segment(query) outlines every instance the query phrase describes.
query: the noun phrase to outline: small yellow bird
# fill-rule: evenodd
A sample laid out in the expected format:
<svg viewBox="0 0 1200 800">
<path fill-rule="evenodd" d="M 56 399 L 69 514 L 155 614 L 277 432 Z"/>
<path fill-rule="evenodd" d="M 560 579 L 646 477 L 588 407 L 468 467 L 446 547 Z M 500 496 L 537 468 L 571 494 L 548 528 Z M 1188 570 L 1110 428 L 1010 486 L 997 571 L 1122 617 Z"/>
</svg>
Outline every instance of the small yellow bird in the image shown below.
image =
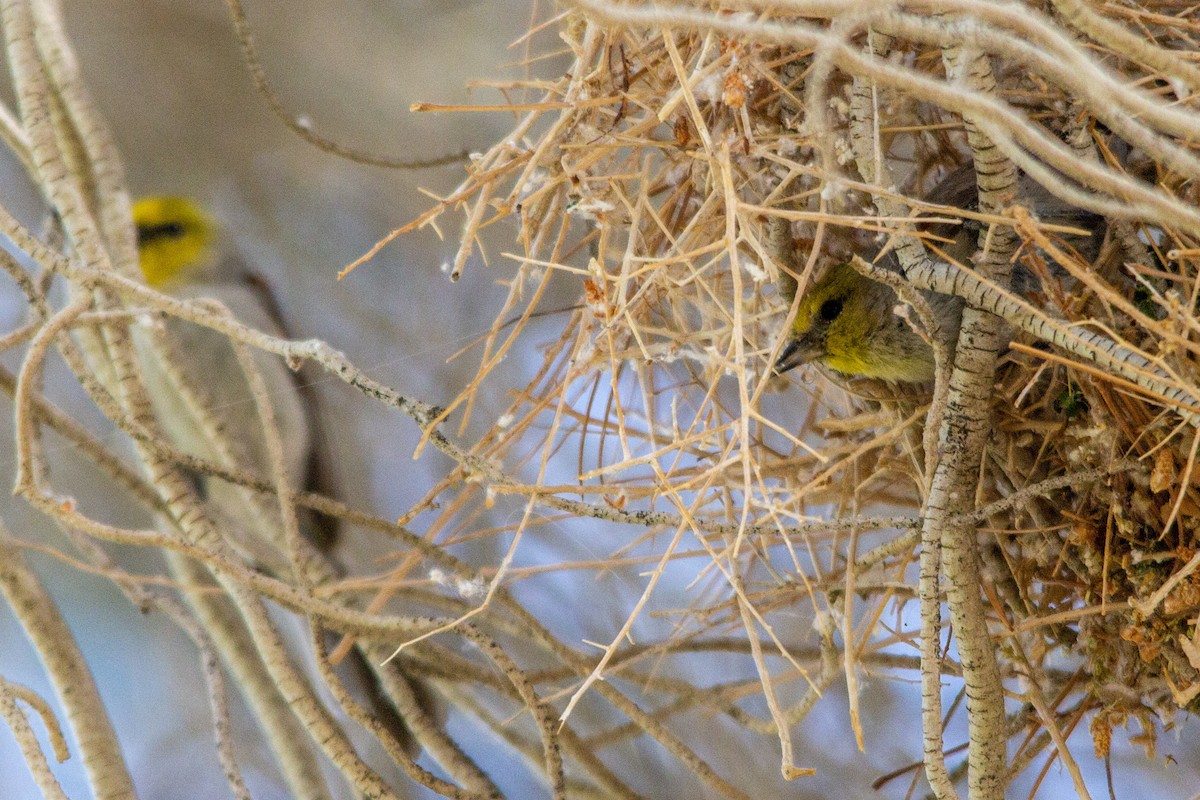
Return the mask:
<svg viewBox="0 0 1200 800">
<path fill-rule="evenodd" d="M 157 346 L 167 353 L 167 358 L 154 357 L 147 330 L 136 336 L 154 409 L 166 435 L 182 450 L 269 480 L 271 475 L 263 426 L 251 389 L 227 337 L 208 328 L 181 320 L 168 318 Z M 287 335 L 267 283 L 249 270 L 224 237 L 218 225 L 194 202 L 184 197 L 154 196 L 140 199 L 133 206 L 141 269 L 150 286 L 184 299 L 208 298 L 221 302 L 241 323 L 280 336 Z M 285 471 L 294 489 L 315 488 L 320 470 L 315 447 L 319 442 L 318 417 L 293 372 L 277 356 L 255 351 L 252 358 L 266 385 L 284 453 Z M 210 511 L 238 548 L 252 560 L 275 571 L 287 569 L 287 553 L 276 501 L 243 487 L 199 476 L 195 478 Z M 330 531 L 317 531 L 305 514 L 306 533 L 325 547 Z"/>
<path fill-rule="evenodd" d="M 148 341 L 151 330 L 137 330 L 135 339 L 143 353 L 143 369 L 154 407 L 165 434 L 184 452 L 216 461 L 264 479 L 270 479 L 263 426 L 249 385 L 228 338 L 204 326 L 168 318 L 160 343 L 168 352 L 163 360 Z M 267 283 L 247 268 L 224 237 L 220 228 L 195 202 L 183 197 L 152 196 L 138 200 L 133 207 L 141 269 L 149 285 L 177 297 L 219 299 L 241 323 L 281 336 L 287 332 Z M 253 361 L 265 380 L 284 452 L 285 469 L 292 487 L 335 496 L 316 405 L 300 386 L 297 376 L 276 356 L 256 351 Z M 245 557 L 276 575 L 287 575 L 291 567 L 277 499 L 219 479 L 194 476 L 206 513 Z M 416 694 L 424 712 L 439 721 L 445 714 L 423 683 L 402 674 L 402 660 L 374 667 L 364 651 L 356 646 L 342 670 L 344 679 L 375 716 L 413 756 L 419 748 L 404 720 L 383 692 L 376 672 L 393 671 L 392 680 L 405 681 Z M 337 521 L 301 508 L 298 516 L 304 537 L 325 552 L 336 543 Z M 341 573 L 339 565 L 329 563 L 330 575 Z"/>
<path fill-rule="evenodd" d="M 904 383 L 926 383 L 934 378 L 935 365 L 932 347 L 908 322 L 894 311 L 901 302 L 892 288 L 861 275 L 846 263 L 833 266 L 804 292 L 784 347 L 773 368 L 779 374 L 806 363 L 818 363 L 841 374 Z M 1033 208 L 1042 220 L 1091 230 L 1093 235 L 1063 237 L 1089 262 L 1096 258 L 1105 233 L 1101 217 L 1066 205 L 1031 180 L 1022 177 L 1020 184 L 1022 202 Z M 950 174 L 930 195 L 930 201 L 967 210 L 977 204 L 974 167 L 969 163 Z M 922 291 L 938 321 L 947 342 L 953 347 L 959 330 L 964 303 L 960 298 Z M 954 242 L 945 248 L 951 257 L 965 264 L 975 250 L 980 225 L 968 222 L 953 233 Z M 898 271 L 895 255 L 887 254 L 880 265 Z M 1030 283 L 1030 274 L 1017 274 L 1018 282 Z"/>
<path fill-rule="evenodd" d="M 834 266 L 803 295 L 789 338 L 775 365 L 775 372 L 781 373 L 803 364 L 817 362 L 839 373 L 897 382 L 926 382 L 933 379 L 935 366 L 932 349 L 907 320 L 893 312 L 900 301 L 893 289 L 863 276 L 847 263 Z M 943 327 L 943 332 L 951 342 L 957 337 L 964 302 L 951 296 L 923 293 Z"/>
</svg>

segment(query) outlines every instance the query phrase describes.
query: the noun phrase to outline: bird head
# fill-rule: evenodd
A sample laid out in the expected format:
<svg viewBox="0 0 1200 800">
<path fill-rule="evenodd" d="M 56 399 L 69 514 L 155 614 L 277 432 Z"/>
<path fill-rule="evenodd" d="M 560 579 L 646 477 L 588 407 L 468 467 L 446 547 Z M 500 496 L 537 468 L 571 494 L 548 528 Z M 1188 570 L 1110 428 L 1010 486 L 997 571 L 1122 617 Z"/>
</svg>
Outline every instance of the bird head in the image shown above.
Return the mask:
<svg viewBox="0 0 1200 800">
<path fill-rule="evenodd" d="M 217 225 L 198 204 L 187 198 L 171 196 L 149 196 L 136 201 L 133 206 L 133 219 L 136 227 L 140 266 L 147 283 L 152 287 L 162 289 L 181 283 L 191 281 L 215 268 L 216 253 Z"/>
<path fill-rule="evenodd" d="M 933 357 L 931 349 L 894 310 L 899 301 L 892 289 L 860 274 L 848 264 L 837 264 L 830 269 L 805 292 L 801 299 L 785 346 L 774 366 L 776 373 L 782 373 L 806 363 L 817 363 L 843 374 L 903 382 L 922 382 L 930 380 L 933 374 Z"/>
</svg>

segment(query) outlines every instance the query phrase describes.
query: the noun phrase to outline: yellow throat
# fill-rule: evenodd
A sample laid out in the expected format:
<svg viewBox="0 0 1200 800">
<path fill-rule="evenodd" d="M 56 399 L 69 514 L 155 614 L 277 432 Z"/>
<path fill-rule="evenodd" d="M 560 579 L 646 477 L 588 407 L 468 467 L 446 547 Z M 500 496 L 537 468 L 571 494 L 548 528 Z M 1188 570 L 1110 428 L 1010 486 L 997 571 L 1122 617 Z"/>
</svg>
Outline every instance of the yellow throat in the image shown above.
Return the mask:
<svg viewBox="0 0 1200 800">
<path fill-rule="evenodd" d="M 168 196 L 149 196 L 134 202 L 132 213 L 137 232 L 140 266 L 148 284 L 158 290 L 178 283 L 185 282 L 209 268 L 214 257 L 213 249 L 216 236 L 216 225 L 200 206 L 187 198 Z"/>
</svg>

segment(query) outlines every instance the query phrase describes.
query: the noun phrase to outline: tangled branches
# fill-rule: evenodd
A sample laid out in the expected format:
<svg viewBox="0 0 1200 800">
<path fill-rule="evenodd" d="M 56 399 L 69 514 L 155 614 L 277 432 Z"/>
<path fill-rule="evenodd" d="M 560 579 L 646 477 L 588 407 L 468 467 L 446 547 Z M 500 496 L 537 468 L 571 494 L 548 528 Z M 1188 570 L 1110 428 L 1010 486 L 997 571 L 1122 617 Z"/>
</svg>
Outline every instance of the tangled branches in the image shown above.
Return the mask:
<svg viewBox="0 0 1200 800">
<path fill-rule="evenodd" d="M 471 177 L 414 227 L 463 206 L 467 225 L 452 275 L 459 275 L 481 229 L 509 214 L 520 218 L 522 247 L 509 297 L 484 348 L 479 379 L 451 408 L 468 405 L 504 353 L 513 350 L 551 281 L 575 281 L 581 305 L 543 353 L 543 368 L 496 432 L 498 459 L 536 440 L 541 464 L 525 492 L 535 499 L 568 490 L 548 478 L 565 443 L 578 452 L 572 491 L 601 498 L 614 509 L 597 515 L 639 523 L 663 505 L 675 514 L 655 577 L 690 536 L 702 545 L 732 596 L 720 614 L 697 615 L 687 636 L 739 623 L 751 642 L 765 632 L 785 660 L 792 646 L 776 635 L 779 614 L 800 608 L 836 619 L 857 734 L 856 663 L 896 643 L 877 622 L 913 592 L 921 597 L 926 772 L 939 798 L 956 794 L 942 744 L 943 605 L 952 620 L 969 709 L 971 797 L 1001 797 L 1009 780 L 1051 743 L 1085 797 L 1084 779 L 1065 743 L 1066 733 L 1091 713 L 1099 753 L 1113 723 L 1131 716 L 1168 722 L 1194 698 L 1196 607 L 1181 599 L 1164 618 L 1161 602 L 1186 590 L 1195 571 L 1193 473 L 1197 400 L 1194 362 L 1197 162 L 1190 138 L 1196 122 L 1197 65 L 1183 58 L 1192 30 L 1165 5 L 1106 6 L 1105 16 L 1080 3 L 1010 5 L 984 2 L 643 4 L 576 1 L 560 21 L 572 65 L 561 81 L 510 84 L 528 95 L 511 136 L 474 160 Z M 916 288 L 960 294 L 969 301 L 953 363 L 942 363 L 930 412 L 892 387 L 848 382 L 856 401 L 832 388 L 782 387 L 771 371 L 792 297 L 800 298 L 822 265 L 891 249 Z M 1105 217 L 1106 242 L 1093 264 L 1063 246 L 1016 193 L 1019 170 L 1064 202 Z M 775 689 L 798 664 L 773 668 L 754 650 L 763 696 L 791 774 L 790 729 L 809 703 L 782 708 Z M 943 263 L 935 222 L 981 226 L 976 278 Z M 885 537 L 896 522 L 869 514 L 911 506 L 923 520 L 918 577 L 914 536 L 897 537 L 886 556 L 865 563 L 856 555 L 867 537 Z M 979 205 L 950 207 L 927 194 L 945 172 L 966 160 L 977 167 Z M 987 520 L 1000 534 L 984 534 L 967 518 L 989 503 L 1061 478 L 1069 491 L 1034 495 Z M 1013 262 L 1040 277 L 1040 287 L 1015 300 L 1002 290 Z M 609 646 L 597 676 L 655 593 L 654 580 Z M 1005 715 L 1004 692 L 1020 694 L 1038 713 L 1017 720 Z M 1047 661 L 1063 656 L 1079 670 L 1069 678 L 1054 677 Z M 1005 742 L 1028 731 L 1011 765 Z"/>
<path fill-rule="evenodd" d="M 451 736 L 447 714 L 479 720 L 538 771 L 552 796 L 662 796 L 636 767 L 650 743 L 715 796 L 749 797 L 710 745 L 729 730 L 753 742 L 778 742 L 785 779 L 812 772 L 792 733 L 840 679 L 845 681 L 851 736 L 863 747 L 860 672 L 921 678 L 925 773 L 938 798 L 952 797 L 964 770 L 970 797 L 998 799 L 1017 776 L 1063 762 L 1082 798 L 1089 789 L 1066 738 L 1086 718 L 1101 755 L 1125 719 L 1169 725 L 1200 693 L 1195 489 L 1200 161 L 1194 151 L 1200 67 L 1183 57 L 1196 27 L 1166 1 L 1095 9 L 1073 0 L 1021 5 L 973 0 L 648 4 L 577 1 L 530 37 L 555 32 L 567 45 L 565 75 L 502 86 L 516 119 L 511 135 L 473 159 L 462 185 L 402 232 L 463 211 L 465 223 L 450 277 L 460 277 L 488 227 L 509 216 L 520 222 L 506 300 L 480 345 L 478 377 L 442 409 L 379 384 L 321 341 L 291 342 L 248 327 L 210 304 L 169 298 L 141 284 L 119 159 L 86 95 L 51 2 L 6 3 L 2 21 L 21 109 L 0 128 L 52 205 L 63 235 L 40 239 L 3 211 L 2 230 L 39 271 L 4 262 L 28 303 L 27 323 L 3 336 L 5 349 L 23 348 L 20 372 L 0 381 L 13 399 L 19 492 L 139 605 L 165 612 L 194 640 L 208 681 L 219 750 L 233 793 L 246 797 L 227 723 L 228 676 L 247 699 L 293 796 L 330 797 L 317 752 L 363 796 L 402 794 L 347 732 L 364 728 L 408 778 L 448 797 L 497 797 L 490 748 Z M 315 367 L 408 417 L 452 466 L 396 524 L 291 484 L 267 388 L 250 349 Z M 942 351 L 935 385 L 917 390 L 832 375 L 794 385 L 771 371 L 795 303 L 828 264 L 867 261 L 894 250 L 897 286 L 959 294 L 969 303 L 952 359 Z M 164 436 L 145 386 L 147 317 L 183 320 L 229 338 L 268 442 L 264 464 L 198 456 Z M 3 587 L 11 605 L 37 610 L 23 618 L 61 692 L 97 798 L 133 796 L 115 734 L 47 600 L 6 536 Z M 69 439 L 156 522 L 153 530 L 124 529 L 81 510 L 45 467 L 47 430 Z M 395 544 L 396 565 L 380 575 L 352 564 L 348 573 L 301 535 L 300 508 L 319 511 Z M 1016 194 L 1018 173 L 1106 220 L 1100 255 L 1086 263 Z M 540 614 L 515 586 L 575 569 L 632 576 L 636 594 L 613 622 L 587 582 L 570 580 L 570 602 Z M 268 558 L 248 562 L 195 478 L 242 487 L 270 524 Z M 43 364 L 55 354 L 136 452 L 131 456 L 59 412 L 43 392 Z M 541 360 L 490 430 L 464 444 L 478 402 L 532 354 Z M 969 756 L 959 767 L 943 738 L 945 682 L 966 694 Z M 960 208 L 928 195 L 946 171 L 974 163 L 978 203 Z M 104 547 L 115 541 L 165 553 L 163 575 L 131 575 Z M 971 270 L 942 256 L 946 228 L 968 224 L 982 232 Z M 586 534 L 589 557 L 573 563 L 535 563 L 565 532 Z M 499 563 L 472 563 L 453 548 L 485 536 L 507 544 Z M 268 600 L 303 626 L 304 655 L 288 644 Z M 545 297 L 566 291 L 577 305 L 543 318 Z M 1009 292 L 1012 264 L 1034 276 L 1029 291 Z M 342 659 L 358 659 L 372 690 L 347 679 Z M 220 409 L 201 409 L 222 455 Z M 0 684 L 6 720 L 20 730 L 10 686 Z M 56 789 L 31 748 L 30 759 L 48 796 Z M 698 685 L 717 662 L 729 668 L 719 681 Z"/>
</svg>

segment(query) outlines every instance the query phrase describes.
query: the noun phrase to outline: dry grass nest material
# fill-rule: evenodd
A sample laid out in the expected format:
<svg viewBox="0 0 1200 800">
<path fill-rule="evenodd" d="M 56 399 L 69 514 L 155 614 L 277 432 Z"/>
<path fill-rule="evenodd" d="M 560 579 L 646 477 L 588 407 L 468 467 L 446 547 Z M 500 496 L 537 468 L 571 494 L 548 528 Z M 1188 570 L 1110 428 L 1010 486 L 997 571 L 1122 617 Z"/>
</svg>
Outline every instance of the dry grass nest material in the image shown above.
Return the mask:
<svg viewBox="0 0 1200 800">
<path fill-rule="evenodd" d="M 515 122 L 511 136 L 473 159 L 467 180 L 420 223 L 463 208 L 467 224 L 453 272 L 458 277 L 489 224 L 516 219 L 521 250 L 504 262 L 510 294 L 482 348 L 480 375 L 446 413 L 469 406 L 507 353 L 539 351 L 543 363 L 483 445 L 519 479 L 503 491 L 559 500 L 570 513 L 652 528 L 663 565 L 695 537 L 721 590 L 698 600 L 677 626 L 680 649 L 741 628 L 768 694 L 837 639 L 837 673 L 914 667 L 898 609 L 913 603 L 917 539 L 911 531 L 931 480 L 920 445 L 927 404 L 909 387 L 868 386 L 803 371 L 789 379 L 770 374 L 789 315 L 787 275 L 803 289 L 829 263 L 893 246 L 904 235 L 922 236 L 917 220 L 969 218 L 919 201 L 943 174 L 972 158 L 963 120 L 971 119 L 1027 172 L 1044 167 L 1050 188 L 1082 196 L 1108 219 L 1107 241 L 1095 265 L 1036 248 L 1037 227 L 1023 226 L 1019 256 L 1041 280 L 1029 297 L 1047 314 L 1089 326 L 1145 355 L 1193 405 L 1165 399 L 1016 329 L 991 398 L 994 426 L 974 496 L 987 605 L 1007 687 L 1019 697 L 1030 682 L 1038 685 L 1064 732 L 1089 719 L 1098 749 L 1106 753 L 1112 726 L 1136 716 L 1152 738 L 1155 718 L 1169 724 L 1178 710 L 1196 710 L 1200 684 L 1200 554 L 1196 415 L 1199 410 L 1197 160 L 1174 115 L 1197 117 L 1196 23 L 1177 2 L 1029 5 L 954 4 L 939 18 L 928 4 L 787 13 L 790 3 L 660 6 L 580 2 L 530 35 L 531 49 L 560 36 L 561 77 L 505 84 Z M 997 86 L 985 95 L 946 77 L 942 45 L 989 55 Z M 1018 765 L 1049 745 L 1034 714 L 1012 718 Z M 550 317 L 556 337 L 532 321 L 565 292 L 579 305 Z M 878 197 L 901 203 L 907 217 L 880 214 Z M 818 634 L 793 625 L 797 608 L 818 621 Z M 734 706 L 733 717 L 753 729 L 772 729 Z M 1015 210 L 984 222 L 1013 228 L 1021 215 Z M 801 700 L 777 718 L 793 723 L 806 709 Z M 891 179 L 863 175 L 864 162 L 888 169 Z M 834 679 L 818 666 L 807 673 L 817 685 Z M 1158 110 L 1131 124 L 1129 114 L 1144 107 Z M 1032 58 L 1038 47 L 1060 70 Z"/>
</svg>

